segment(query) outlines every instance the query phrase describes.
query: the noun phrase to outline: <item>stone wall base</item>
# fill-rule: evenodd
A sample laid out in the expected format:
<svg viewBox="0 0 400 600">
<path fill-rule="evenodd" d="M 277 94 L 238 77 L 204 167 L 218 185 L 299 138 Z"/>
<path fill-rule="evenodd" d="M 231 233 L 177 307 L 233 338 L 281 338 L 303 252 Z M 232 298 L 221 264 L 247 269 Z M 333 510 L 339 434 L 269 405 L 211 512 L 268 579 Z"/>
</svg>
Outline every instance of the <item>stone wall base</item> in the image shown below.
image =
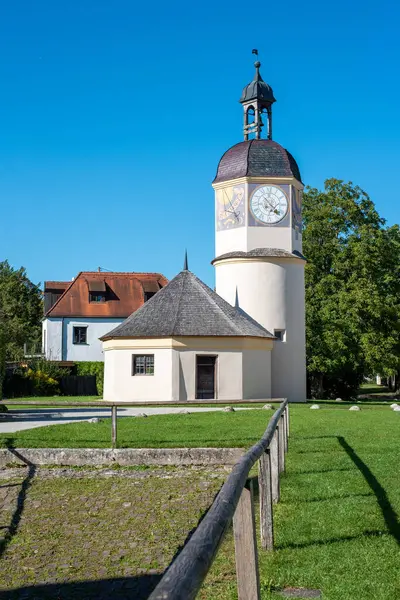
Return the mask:
<svg viewBox="0 0 400 600">
<path fill-rule="evenodd" d="M 171 466 L 194 465 L 204 466 L 215 465 L 234 465 L 245 452 L 239 448 L 181 448 L 159 449 L 70 449 L 66 448 L 46 449 L 14 448 L 0 449 L 0 468 L 13 464 L 37 465 L 96 466 L 118 464 L 122 466 Z"/>
</svg>

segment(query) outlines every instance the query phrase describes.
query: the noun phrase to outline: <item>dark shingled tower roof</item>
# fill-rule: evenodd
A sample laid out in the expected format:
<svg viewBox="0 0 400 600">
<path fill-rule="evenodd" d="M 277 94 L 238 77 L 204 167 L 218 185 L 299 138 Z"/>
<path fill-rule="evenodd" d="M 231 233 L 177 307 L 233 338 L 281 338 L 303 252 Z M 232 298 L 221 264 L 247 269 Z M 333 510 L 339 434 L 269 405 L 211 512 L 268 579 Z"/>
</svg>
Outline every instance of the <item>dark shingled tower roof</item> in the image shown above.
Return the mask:
<svg viewBox="0 0 400 600">
<path fill-rule="evenodd" d="M 105 340 L 114 338 L 145 337 L 200 336 L 243 336 L 267 338 L 274 338 L 272 334 L 238 308 L 232 306 L 212 290 L 188 270 L 183 270 L 139 309 L 127 318 L 124 322 L 100 339 Z"/>
<path fill-rule="evenodd" d="M 274 141 L 267 139 L 255 139 L 241 142 L 228 149 L 222 157 L 219 163 L 216 176 L 214 183 L 225 181 L 242 177 L 294 177 L 301 183 L 300 172 L 297 163 L 291 154 L 280 145 Z"/>
</svg>

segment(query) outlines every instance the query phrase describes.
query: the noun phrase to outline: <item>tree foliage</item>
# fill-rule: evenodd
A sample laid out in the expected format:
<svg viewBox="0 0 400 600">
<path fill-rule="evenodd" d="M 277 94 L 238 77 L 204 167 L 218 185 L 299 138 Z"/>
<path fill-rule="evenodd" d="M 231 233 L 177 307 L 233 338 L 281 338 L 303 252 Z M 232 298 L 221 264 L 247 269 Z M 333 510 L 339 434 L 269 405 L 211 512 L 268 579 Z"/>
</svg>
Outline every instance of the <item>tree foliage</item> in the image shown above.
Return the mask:
<svg viewBox="0 0 400 600">
<path fill-rule="evenodd" d="M 41 338 L 42 296 L 39 286 L 32 283 L 29 279 L 24 268 L 13 269 L 7 261 L 2 261 L 0 265 L 0 398 L 1 396 L 1 385 L 4 375 L 5 361 L 16 361 L 22 359 L 24 343 L 28 343 L 28 347 L 39 346 Z"/>
<path fill-rule="evenodd" d="M 303 250 L 307 260 L 306 277 L 307 367 L 311 392 L 316 397 L 333 397 L 337 395 L 348 397 L 354 394 L 364 375 L 376 373 L 393 374 L 399 370 L 399 363 L 400 253 L 400 233 L 399 226 L 387 227 L 367 194 L 357 186 L 334 179 L 326 180 L 324 192 L 311 188 L 304 194 L 303 215 L 304 223 Z"/>
</svg>

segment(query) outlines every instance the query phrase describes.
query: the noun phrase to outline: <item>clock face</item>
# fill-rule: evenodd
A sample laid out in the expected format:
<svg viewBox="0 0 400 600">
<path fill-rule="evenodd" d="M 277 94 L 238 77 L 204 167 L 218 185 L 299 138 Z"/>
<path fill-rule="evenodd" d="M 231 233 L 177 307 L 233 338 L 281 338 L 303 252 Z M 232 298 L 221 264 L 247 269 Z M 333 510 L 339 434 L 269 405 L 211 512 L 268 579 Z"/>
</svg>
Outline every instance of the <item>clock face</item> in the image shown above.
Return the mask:
<svg viewBox="0 0 400 600">
<path fill-rule="evenodd" d="M 250 202 L 250 208 L 253 215 L 257 220 L 267 224 L 275 224 L 282 220 L 287 213 L 288 207 L 288 202 L 287 197 L 281 189 L 272 185 L 257 187 L 252 196 Z"/>
</svg>

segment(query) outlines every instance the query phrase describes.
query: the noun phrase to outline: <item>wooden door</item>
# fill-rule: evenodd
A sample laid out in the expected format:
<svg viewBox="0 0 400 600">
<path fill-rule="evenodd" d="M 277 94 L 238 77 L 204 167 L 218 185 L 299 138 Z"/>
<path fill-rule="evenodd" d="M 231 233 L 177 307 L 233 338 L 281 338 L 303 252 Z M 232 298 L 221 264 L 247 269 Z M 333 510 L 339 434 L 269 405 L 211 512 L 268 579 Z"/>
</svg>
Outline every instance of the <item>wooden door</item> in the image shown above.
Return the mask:
<svg viewBox="0 0 400 600">
<path fill-rule="evenodd" d="M 196 358 L 196 399 L 212 399 L 216 398 L 216 391 L 215 387 L 216 379 L 215 373 L 216 369 L 216 356 L 210 356 L 198 355 Z"/>
</svg>

